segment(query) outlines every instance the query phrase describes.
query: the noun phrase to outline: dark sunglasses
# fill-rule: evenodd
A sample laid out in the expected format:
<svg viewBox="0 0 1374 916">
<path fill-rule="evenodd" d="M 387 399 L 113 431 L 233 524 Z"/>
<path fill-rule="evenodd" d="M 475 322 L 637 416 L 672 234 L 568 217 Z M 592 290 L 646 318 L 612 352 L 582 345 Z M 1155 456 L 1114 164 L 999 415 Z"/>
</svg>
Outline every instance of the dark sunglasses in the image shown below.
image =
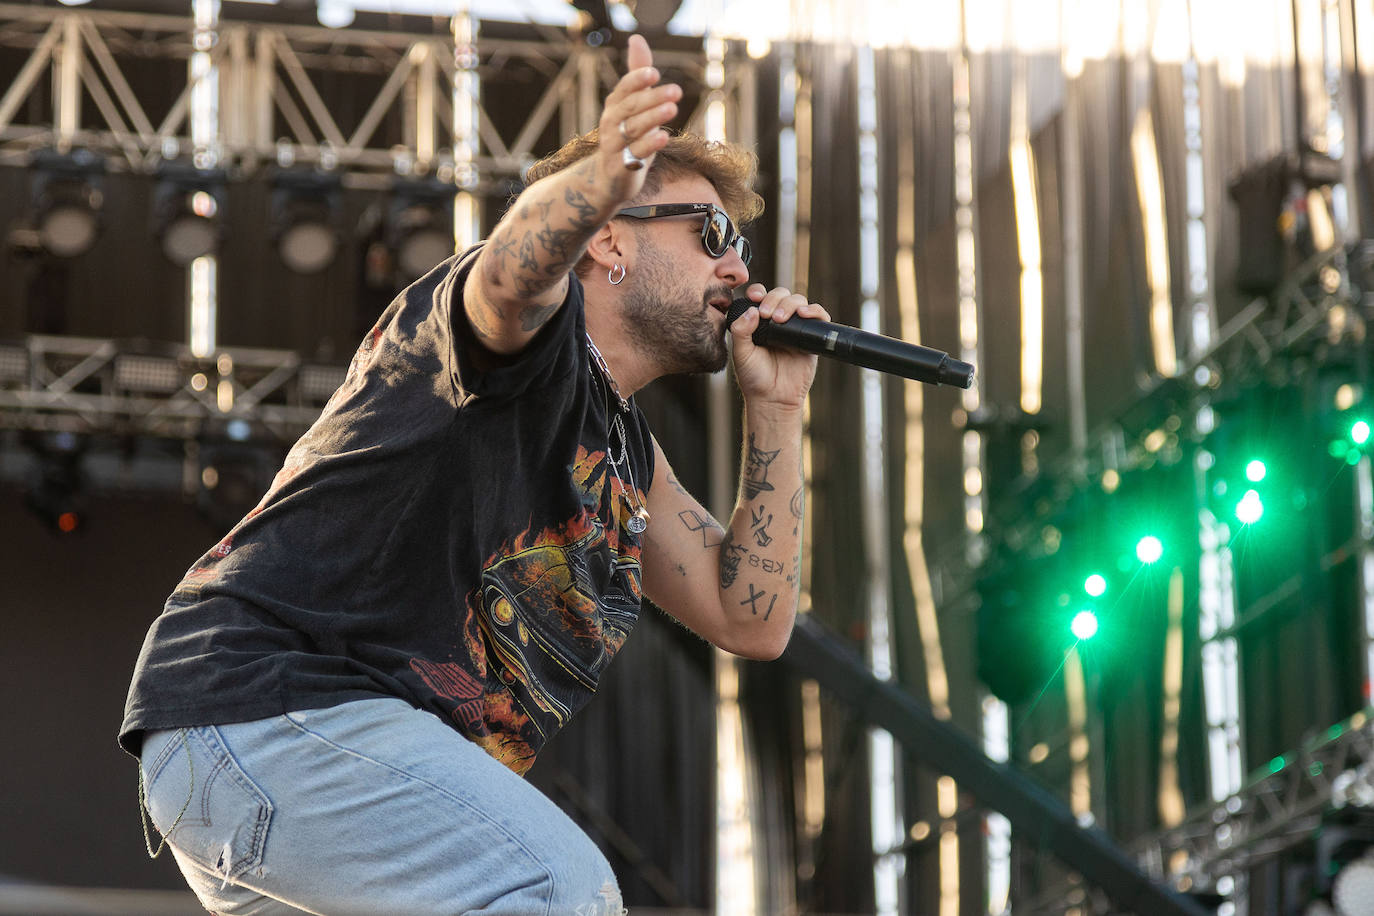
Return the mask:
<svg viewBox="0 0 1374 916">
<path fill-rule="evenodd" d="M 716 205 L 704 203 L 681 203 L 638 206 L 619 210 L 615 216 L 645 220 L 688 215 L 700 215 L 704 217 L 701 232 L 702 246 L 711 257 L 720 258 L 733 247 L 747 267 L 752 256 L 750 243 L 737 229 L 728 215 Z"/>
</svg>

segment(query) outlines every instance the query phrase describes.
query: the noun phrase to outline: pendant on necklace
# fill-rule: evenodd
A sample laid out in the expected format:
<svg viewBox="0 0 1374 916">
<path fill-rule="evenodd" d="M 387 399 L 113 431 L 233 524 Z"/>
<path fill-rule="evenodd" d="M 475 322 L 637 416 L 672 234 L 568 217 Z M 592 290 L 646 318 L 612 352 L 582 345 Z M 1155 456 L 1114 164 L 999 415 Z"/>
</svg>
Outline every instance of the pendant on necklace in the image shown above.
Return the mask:
<svg viewBox="0 0 1374 916">
<path fill-rule="evenodd" d="M 648 512 L 641 506 L 629 518 L 626 523 L 626 527 L 631 534 L 638 535 L 642 534 L 647 528 L 650 517 Z"/>
</svg>

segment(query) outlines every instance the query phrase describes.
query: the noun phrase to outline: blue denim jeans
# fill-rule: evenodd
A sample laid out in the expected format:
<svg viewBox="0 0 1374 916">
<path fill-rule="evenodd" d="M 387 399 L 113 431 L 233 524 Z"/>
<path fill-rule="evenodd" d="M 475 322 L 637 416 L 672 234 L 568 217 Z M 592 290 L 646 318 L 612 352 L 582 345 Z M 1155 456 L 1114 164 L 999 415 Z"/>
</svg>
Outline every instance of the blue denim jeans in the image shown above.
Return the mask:
<svg viewBox="0 0 1374 916">
<path fill-rule="evenodd" d="M 220 914 L 459 914 L 573 914 L 591 916 L 623 913 L 620 891 L 608 862 L 587 836 L 543 794 L 430 713 L 393 699 L 370 699 L 243 723 L 152 732 L 145 737 L 142 759 L 147 808 L 154 827 L 164 835 L 186 879 L 208 910 Z"/>
</svg>

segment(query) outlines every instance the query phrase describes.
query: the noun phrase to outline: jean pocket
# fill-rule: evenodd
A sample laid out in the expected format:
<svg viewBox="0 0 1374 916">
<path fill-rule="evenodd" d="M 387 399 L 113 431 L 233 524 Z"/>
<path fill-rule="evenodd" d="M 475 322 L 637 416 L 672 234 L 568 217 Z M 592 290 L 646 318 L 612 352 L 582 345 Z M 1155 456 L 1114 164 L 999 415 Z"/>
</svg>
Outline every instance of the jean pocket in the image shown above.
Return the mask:
<svg viewBox="0 0 1374 916">
<path fill-rule="evenodd" d="M 273 808 L 266 794 L 245 774 L 226 746 L 219 730 L 212 725 L 151 734 L 145 742 L 144 757 L 146 803 L 153 824 L 176 850 L 213 873 L 230 880 L 261 864 Z"/>
</svg>

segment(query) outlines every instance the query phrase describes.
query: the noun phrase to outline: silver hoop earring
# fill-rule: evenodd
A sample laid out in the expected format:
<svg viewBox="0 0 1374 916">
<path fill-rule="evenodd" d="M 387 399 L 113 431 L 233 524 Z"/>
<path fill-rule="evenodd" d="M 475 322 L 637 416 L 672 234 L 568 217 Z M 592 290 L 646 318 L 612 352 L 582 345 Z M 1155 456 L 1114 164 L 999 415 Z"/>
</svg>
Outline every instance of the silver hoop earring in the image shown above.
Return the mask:
<svg viewBox="0 0 1374 916">
<path fill-rule="evenodd" d="M 627 273 L 626 269 L 623 264 L 617 263 L 608 270 L 608 282 L 612 285 L 618 285 L 623 282 Z"/>
</svg>

